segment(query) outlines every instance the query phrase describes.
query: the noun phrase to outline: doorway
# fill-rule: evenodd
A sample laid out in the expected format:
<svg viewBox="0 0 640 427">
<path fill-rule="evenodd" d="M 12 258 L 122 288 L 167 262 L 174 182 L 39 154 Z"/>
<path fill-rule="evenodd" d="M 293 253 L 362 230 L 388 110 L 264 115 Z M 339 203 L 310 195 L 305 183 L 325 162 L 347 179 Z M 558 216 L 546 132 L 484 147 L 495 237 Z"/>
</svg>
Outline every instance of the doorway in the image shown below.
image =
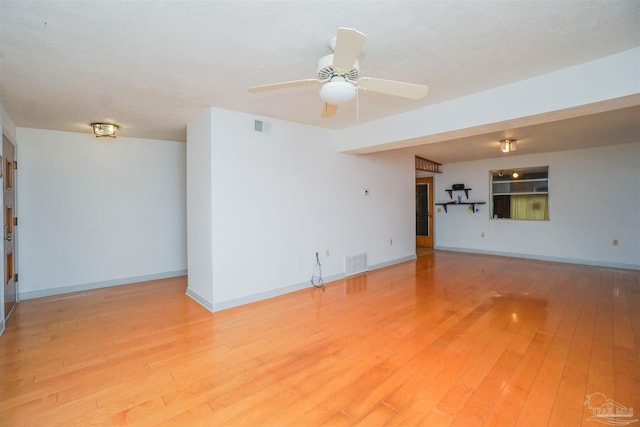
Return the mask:
<svg viewBox="0 0 640 427">
<path fill-rule="evenodd" d="M 14 160 L 15 154 L 15 148 L 12 142 L 3 134 L 2 158 L 3 194 L 4 230 L 4 278 L 3 282 L 4 304 L 4 312 L 5 324 L 12 314 L 17 302 L 17 282 L 15 248 L 15 227 L 16 223 L 15 214 L 15 172 L 16 164 Z"/>
<path fill-rule="evenodd" d="M 424 177 L 422 178 L 416 178 L 416 247 L 429 248 L 433 248 L 433 188 L 433 177 Z"/>
</svg>

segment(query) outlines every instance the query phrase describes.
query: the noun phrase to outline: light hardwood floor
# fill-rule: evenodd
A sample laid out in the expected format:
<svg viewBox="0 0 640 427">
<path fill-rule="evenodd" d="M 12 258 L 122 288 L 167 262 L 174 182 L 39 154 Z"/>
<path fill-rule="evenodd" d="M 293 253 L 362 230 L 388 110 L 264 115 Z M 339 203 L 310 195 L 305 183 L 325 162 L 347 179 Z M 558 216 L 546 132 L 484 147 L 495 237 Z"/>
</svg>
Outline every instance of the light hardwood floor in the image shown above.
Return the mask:
<svg viewBox="0 0 640 427">
<path fill-rule="evenodd" d="M 430 247 L 416 247 L 416 254 L 418 257 L 426 255 L 428 255 L 434 252 L 434 249 Z"/>
<path fill-rule="evenodd" d="M 633 409 L 640 419 L 640 272 L 437 251 L 412 261 L 328 284 L 324 292 L 315 288 L 212 314 L 185 296 L 185 278 L 163 280 L 21 302 L 0 343 L 0 426 L 106 425 L 235 426 L 397 425 L 454 426 L 604 426 L 588 419 L 594 413 L 585 402 L 587 395 L 597 393 Z M 592 396 L 591 407 L 604 403 L 601 395 Z"/>
</svg>

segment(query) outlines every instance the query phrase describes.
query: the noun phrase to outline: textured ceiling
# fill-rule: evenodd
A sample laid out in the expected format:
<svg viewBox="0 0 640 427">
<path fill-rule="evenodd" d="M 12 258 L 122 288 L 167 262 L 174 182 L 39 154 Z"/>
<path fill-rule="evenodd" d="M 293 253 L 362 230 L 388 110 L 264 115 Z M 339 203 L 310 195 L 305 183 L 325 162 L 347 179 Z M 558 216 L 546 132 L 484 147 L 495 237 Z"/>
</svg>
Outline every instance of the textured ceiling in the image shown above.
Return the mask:
<svg viewBox="0 0 640 427">
<path fill-rule="evenodd" d="M 113 121 L 121 125 L 121 135 L 185 141 L 185 125 L 204 108 L 216 107 L 336 129 L 356 125 L 355 102 L 342 107 L 334 118 L 320 119 L 319 87 L 309 86 L 249 95 L 249 86 L 315 77 L 317 60 L 330 52 L 328 42 L 339 26 L 352 27 L 368 35 L 360 59 L 361 75 L 430 85 L 426 99 L 414 101 L 361 91 L 359 98 L 359 123 L 400 113 L 488 89 L 640 46 L 640 1 L 208 1 L 0 1 L 0 101 L 18 126 L 85 132 L 92 121 Z"/>
<path fill-rule="evenodd" d="M 431 159 L 443 164 L 507 156 L 511 157 L 529 154 L 577 149 L 608 145 L 624 144 L 640 141 L 640 105 L 621 109 L 567 119 L 550 121 L 545 123 L 521 127 L 504 131 L 483 133 L 468 137 L 452 139 L 434 143 L 418 145 L 404 150 L 424 158 Z M 517 150 L 508 154 L 500 153 L 500 140 L 507 138 L 517 138 Z"/>
</svg>

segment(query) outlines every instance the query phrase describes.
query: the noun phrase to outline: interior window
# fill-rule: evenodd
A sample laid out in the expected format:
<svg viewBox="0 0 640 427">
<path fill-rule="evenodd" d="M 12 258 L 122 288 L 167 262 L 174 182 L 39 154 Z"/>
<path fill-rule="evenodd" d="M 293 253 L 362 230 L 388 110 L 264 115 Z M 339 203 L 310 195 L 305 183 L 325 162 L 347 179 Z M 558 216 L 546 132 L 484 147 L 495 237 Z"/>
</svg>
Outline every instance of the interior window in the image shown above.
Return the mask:
<svg viewBox="0 0 640 427">
<path fill-rule="evenodd" d="M 549 192 L 548 165 L 539 167 L 521 168 L 495 170 L 491 171 L 491 193 L 492 206 L 491 210 L 493 219 L 536 220 L 549 220 L 548 197 Z"/>
</svg>

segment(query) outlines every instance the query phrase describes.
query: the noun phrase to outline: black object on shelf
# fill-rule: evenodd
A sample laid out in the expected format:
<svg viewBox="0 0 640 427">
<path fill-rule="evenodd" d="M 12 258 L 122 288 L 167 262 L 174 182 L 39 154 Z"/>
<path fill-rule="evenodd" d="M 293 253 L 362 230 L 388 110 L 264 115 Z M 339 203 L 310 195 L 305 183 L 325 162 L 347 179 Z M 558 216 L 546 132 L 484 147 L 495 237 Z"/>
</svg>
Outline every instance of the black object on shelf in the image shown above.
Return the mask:
<svg viewBox="0 0 640 427">
<path fill-rule="evenodd" d="M 457 188 L 457 189 L 452 187 L 451 189 L 447 189 L 445 190 L 449 195 L 451 200 L 452 198 L 453 200 L 453 192 L 456 191 L 464 191 L 466 199 L 468 200 L 468 197 L 469 191 L 473 190 L 470 188 Z"/>
</svg>

